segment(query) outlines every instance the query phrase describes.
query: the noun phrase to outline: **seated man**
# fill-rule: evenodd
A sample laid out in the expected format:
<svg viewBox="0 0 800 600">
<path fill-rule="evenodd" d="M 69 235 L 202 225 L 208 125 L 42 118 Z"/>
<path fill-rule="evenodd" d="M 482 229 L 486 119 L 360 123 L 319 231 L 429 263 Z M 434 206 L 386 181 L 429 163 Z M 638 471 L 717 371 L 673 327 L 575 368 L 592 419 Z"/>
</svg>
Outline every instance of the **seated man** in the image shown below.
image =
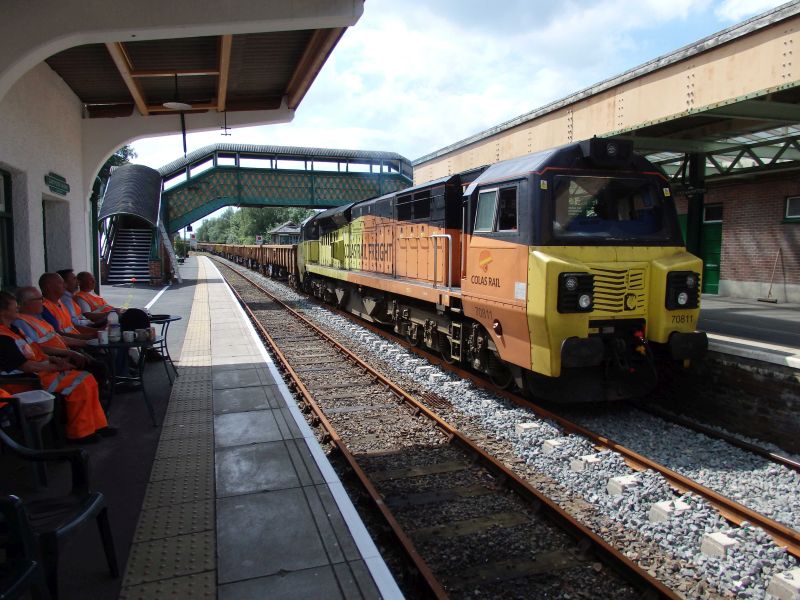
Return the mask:
<svg viewBox="0 0 800 600">
<path fill-rule="evenodd" d="M 94 312 L 84 311 L 73 295 L 78 291 L 78 284 L 76 275 L 72 269 L 63 269 L 56 272 L 63 278 L 65 289 L 64 294 L 61 299 L 62 303 L 68 310 L 72 318 L 73 324 L 89 327 L 93 325 L 98 326 L 105 326 L 107 319 L 106 313 L 100 312 Z"/>
<path fill-rule="evenodd" d="M 57 273 L 44 273 L 39 280 L 39 286 L 42 292 L 44 309 L 42 313 L 44 319 L 52 325 L 56 331 L 62 335 L 79 339 L 93 339 L 96 335 L 95 329 L 73 324 L 71 316 L 68 310 L 60 300 L 65 290 L 63 278 Z"/>
<path fill-rule="evenodd" d="M 14 327 L 28 339 L 37 343 L 42 351 L 47 355 L 60 357 L 69 361 L 74 368 L 88 370 L 102 386 L 106 386 L 108 378 L 108 370 L 102 362 L 77 350 L 86 347 L 88 340 L 79 339 L 61 336 L 42 316 L 43 306 L 43 297 L 37 288 L 30 286 L 17 289 L 17 298 L 19 310 L 19 318 L 13 322 Z"/>
<path fill-rule="evenodd" d="M 70 364 L 62 358 L 54 356 L 48 357 L 35 342 L 30 342 L 14 329 L 12 324 L 19 316 L 17 302 L 13 295 L 0 291 L 0 374 L 9 374 L 32 373 L 38 377 L 44 389 L 52 393 L 59 393 L 65 397 L 67 417 L 67 437 L 75 441 L 91 443 L 99 440 L 99 436 L 114 435 L 116 430 L 108 427 L 106 417 L 99 403 L 97 382 L 89 372 L 72 369 Z"/>
<path fill-rule="evenodd" d="M 91 273 L 84 271 L 77 274 L 77 281 L 79 289 L 74 295 L 77 301 L 84 313 L 96 313 L 105 314 L 116 309 L 105 301 L 103 298 L 94 292 L 96 280 Z"/>
</svg>

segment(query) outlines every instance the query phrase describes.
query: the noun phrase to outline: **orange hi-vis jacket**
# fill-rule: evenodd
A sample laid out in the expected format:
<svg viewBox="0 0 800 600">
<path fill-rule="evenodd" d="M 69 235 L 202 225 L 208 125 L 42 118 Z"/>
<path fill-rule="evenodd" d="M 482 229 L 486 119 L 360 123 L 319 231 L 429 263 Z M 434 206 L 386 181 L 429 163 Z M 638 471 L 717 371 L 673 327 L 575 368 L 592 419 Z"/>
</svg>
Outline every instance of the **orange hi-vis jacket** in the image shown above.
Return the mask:
<svg viewBox="0 0 800 600">
<path fill-rule="evenodd" d="M 78 330 L 72 322 L 71 316 L 68 310 L 60 301 L 54 302 L 45 298 L 43 302 L 44 307 L 55 317 L 59 324 L 59 333 L 78 333 Z"/>
<path fill-rule="evenodd" d="M 78 299 L 83 301 L 88 305 L 90 310 L 87 312 L 97 312 L 106 313 L 111 311 L 114 307 L 110 305 L 100 296 L 90 291 L 79 290 L 73 295 Z"/>
<path fill-rule="evenodd" d="M 83 316 L 83 311 L 81 307 L 70 292 L 65 292 L 60 299 L 62 304 L 65 306 L 70 314 L 73 324 L 78 325 L 85 320 Z"/>
<path fill-rule="evenodd" d="M 41 346 L 63 349 L 69 349 L 63 339 L 47 321 L 30 314 L 19 313 L 18 320 L 13 324 L 24 333 L 27 337 Z"/>
<path fill-rule="evenodd" d="M 67 370 L 56 372 L 35 372 L 46 392 L 62 394 L 66 401 L 67 423 L 66 433 L 68 438 L 76 439 L 88 436 L 107 426 L 106 416 L 99 402 L 99 395 L 97 382 L 89 372 L 77 370 Z M 0 324 L 0 336 L 11 337 L 22 354 L 30 361 L 45 362 L 49 359 L 35 342 L 31 343 L 5 325 Z M 20 387 L 6 385 L 6 388 Z M 21 373 L 20 370 L 12 373 Z"/>
<path fill-rule="evenodd" d="M 0 399 L 9 398 L 12 396 L 11 394 L 4 390 L 5 389 L 0 388 Z M 0 407 L 4 406 L 8 403 L 0 401 Z"/>
</svg>

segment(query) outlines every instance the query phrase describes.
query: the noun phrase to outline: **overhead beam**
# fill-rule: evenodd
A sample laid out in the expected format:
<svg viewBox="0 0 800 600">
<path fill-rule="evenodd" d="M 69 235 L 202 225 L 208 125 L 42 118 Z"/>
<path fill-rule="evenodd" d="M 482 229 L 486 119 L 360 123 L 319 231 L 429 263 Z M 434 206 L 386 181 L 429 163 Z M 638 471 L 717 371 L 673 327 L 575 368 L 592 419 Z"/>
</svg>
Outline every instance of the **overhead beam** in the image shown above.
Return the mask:
<svg viewBox="0 0 800 600">
<path fill-rule="evenodd" d="M 107 49 L 132 97 L 135 104 L 141 115 L 146 116 L 150 113 L 144 97 L 138 83 L 131 75 L 131 62 L 121 42 L 111 42 L 105 44 Z"/>
<path fill-rule="evenodd" d="M 734 148 L 740 148 L 742 144 L 686 139 L 670 138 L 666 137 L 660 138 L 632 136 L 615 136 L 616 138 L 634 141 L 635 150 L 652 152 L 656 151 L 661 152 L 691 153 L 698 152 L 707 153 L 728 150 Z"/>
<path fill-rule="evenodd" d="M 296 109 L 305 95 L 335 46 L 347 28 L 335 28 L 333 29 L 319 29 L 314 32 L 287 86 L 286 93 L 288 100 L 288 109 Z"/>
<path fill-rule="evenodd" d="M 219 73 L 217 91 L 217 110 L 223 113 L 226 109 L 227 89 L 230 66 L 232 41 L 232 35 L 220 35 L 219 54 Z"/>
<path fill-rule="evenodd" d="M 788 123 L 800 123 L 800 104 L 796 104 L 768 101 L 748 100 L 698 113 L 692 116 L 710 116 L 737 119 L 752 119 Z"/>
<path fill-rule="evenodd" d="M 215 76 L 219 75 L 219 69 L 191 69 L 169 70 L 158 69 L 144 70 L 131 70 L 130 73 L 133 78 L 150 78 L 182 76 Z"/>
</svg>

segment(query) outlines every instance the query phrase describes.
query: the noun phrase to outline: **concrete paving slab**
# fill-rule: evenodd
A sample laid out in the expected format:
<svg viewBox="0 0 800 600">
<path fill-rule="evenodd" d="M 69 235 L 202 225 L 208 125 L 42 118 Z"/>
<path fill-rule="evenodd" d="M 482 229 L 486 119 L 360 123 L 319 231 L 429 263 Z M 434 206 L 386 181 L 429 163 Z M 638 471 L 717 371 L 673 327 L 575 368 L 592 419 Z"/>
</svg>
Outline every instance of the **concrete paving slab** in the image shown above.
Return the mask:
<svg viewBox="0 0 800 600">
<path fill-rule="evenodd" d="M 218 580 L 220 584 L 274 574 L 284 571 L 295 571 L 328 565 L 328 559 L 301 487 L 218 499 L 217 508 Z"/>
<path fill-rule="evenodd" d="M 247 388 L 239 388 L 215 390 L 213 394 L 213 405 L 215 414 L 222 414 L 236 412 L 242 412 L 270 408 L 271 405 L 264 387 L 251 387 Z"/>
<path fill-rule="evenodd" d="M 219 449 L 216 455 L 216 473 L 217 497 L 223 497 L 265 491 L 298 487 L 301 482 L 294 470 L 290 451 L 282 441 Z"/>
<path fill-rule="evenodd" d="M 273 576 L 256 578 L 225 585 L 219 587 L 219 600 L 250 600 L 258 598 L 268 598 L 272 600 L 295 600 L 299 598 L 324 598 L 330 600 L 337 600 L 345 598 L 358 598 L 358 596 L 343 596 L 334 570 L 329 566 L 325 566 L 298 571 L 278 574 Z"/>
<path fill-rule="evenodd" d="M 271 411 L 255 411 L 240 413 L 221 414 L 214 417 L 215 425 L 214 429 L 217 449 L 232 446 L 237 446 L 265 442 L 278 441 L 282 439 L 281 433 Z"/>
<path fill-rule="evenodd" d="M 224 389 L 239 388 L 255 386 L 262 386 L 263 382 L 257 370 L 251 366 L 244 366 L 240 369 L 230 368 L 227 369 L 219 367 L 213 368 L 213 390 Z"/>
</svg>

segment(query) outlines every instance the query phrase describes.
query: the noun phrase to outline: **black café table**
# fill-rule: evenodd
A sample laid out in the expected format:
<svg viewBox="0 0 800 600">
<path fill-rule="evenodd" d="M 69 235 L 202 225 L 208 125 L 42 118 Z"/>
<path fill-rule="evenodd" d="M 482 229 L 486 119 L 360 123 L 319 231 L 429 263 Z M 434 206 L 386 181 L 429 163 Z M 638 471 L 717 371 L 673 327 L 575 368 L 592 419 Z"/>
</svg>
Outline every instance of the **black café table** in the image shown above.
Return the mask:
<svg viewBox="0 0 800 600">
<path fill-rule="evenodd" d="M 163 342 L 162 336 L 158 336 L 152 340 L 136 340 L 129 342 L 121 341 L 102 344 L 97 340 L 90 340 L 88 347 L 97 351 L 106 357 L 106 361 L 110 371 L 111 387 L 108 408 L 110 408 L 117 385 L 125 383 L 138 384 L 154 426 L 158 426 L 153 406 L 146 392 L 143 376 L 147 349 L 158 348 Z M 123 375 L 116 373 L 116 365 L 115 354 L 123 351 L 127 355 L 132 348 L 138 349 L 138 357 L 133 373 Z"/>
<path fill-rule="evenodd" d="M 168 362 L 174 372 L 175 378 L 179 375 L 169 352 L 167 343 L 169 327 L 171 323 L 182 319 L 181 316 L 165 314 L 150 315 L 150 321 L 151 325 L 161 325 L 161 331 L 158 337 L 161 341 L 154 344 L 152 349 L 160 355 L 164 361 L 164 367 L 171 384 L 173 380 L 166 363 Z"/>
</svg>

